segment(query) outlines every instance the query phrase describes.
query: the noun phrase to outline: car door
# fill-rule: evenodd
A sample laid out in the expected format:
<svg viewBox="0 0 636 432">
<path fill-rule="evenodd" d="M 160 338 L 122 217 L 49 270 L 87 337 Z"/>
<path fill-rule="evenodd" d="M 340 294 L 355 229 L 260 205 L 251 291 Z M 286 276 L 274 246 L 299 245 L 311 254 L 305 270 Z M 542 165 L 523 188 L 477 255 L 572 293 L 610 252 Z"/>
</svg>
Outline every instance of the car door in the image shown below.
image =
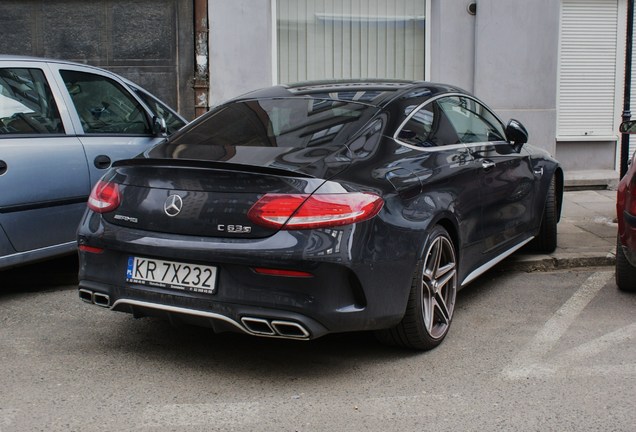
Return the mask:
<svg viewBox="0 0 636 432">
<path fill-rule="evenodd" d="M 469 150 L 478 174 L 474 181 L 479 183 L 479 193 L 481 205 L 481 215 L 479 226 L 482 238 L 483 256 L 481 260 L 486 261 L 503 253 L 528 238 L 533 220 L 534 177 L 528 153 L 514 148 L 506 139 L 505 130 L 500 121 L 483 105 L 474 99 L 463 96 L 452 96 L 437 101 L 446 114 L 461 140 Z"/>
<path fill-rule="evenodd" d="M 78 137 L 84 147 L 90 175 L 91 184 L 94 184 L 115 161 L 133 157 L 160 141 L 163 137 L 153 134 L 152 115 L 121 79 L 113 75 L 87 67 L 52 64 L 52 68 L 56 71 L 59 85 L 70 108 L 70 114 L 78 133 Z"/>
<path fill-rule="evenodd" d="M 6 241 L 0 253 L 4 256 L 67 243 L 74 243 L 77 226 L 85 208 L 85 203 L 90 190 L 88 169 L 82 144 L 76 136 L 71 120 L 58 87 L 52 84 L 52 72 L 45 63 L 26 61 L 0 61 L 0 227 L 8 239 L 13 250 L 9 250 Z"/>
<path fill-rule="evenodd" d="M 465 144 L 461 140 L 444 112 L 436 101 L 429 101 L 416 108 L 408 117 L 396 134 L 397 141 L 421 152 L 407 164 L 403 156 L 401 165 L 402 169 L 406 169 L 419 179 L 423 189 L 419 195 L 426 207 L 435 208 L 437 212 L 452 213 L 456 219 L 461 240 L 462 258 L 459 262 L 459 274 L 465 274 L 480 258 L 482 247 L 482 233 L 478 228 L 481 217 L 480 185 L 475 180 L 477 175 L 473 159 Z M 412 107 L 406 107 L 407 112 Z"/>
</svg>

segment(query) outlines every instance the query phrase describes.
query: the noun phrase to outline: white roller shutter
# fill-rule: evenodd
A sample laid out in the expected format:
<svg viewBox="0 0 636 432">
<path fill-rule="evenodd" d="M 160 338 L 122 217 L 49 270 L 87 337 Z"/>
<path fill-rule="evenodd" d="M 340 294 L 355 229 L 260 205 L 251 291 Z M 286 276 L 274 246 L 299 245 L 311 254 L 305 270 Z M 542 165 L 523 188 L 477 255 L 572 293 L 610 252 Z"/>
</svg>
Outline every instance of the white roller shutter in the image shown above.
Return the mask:
<svg viewBox="0 0 636 432">
<path fill-rule="evenodd" d="M 618 0 L 561 0 L 561 15 L 557 129 L 558 139 L 566 140 L 578 138 L 582 140 L 605 139 L 616 136 L 615 123 L 616 114 L 617 90 L 617 72 L 616 68 L 618 35 Z"/>
</svg>

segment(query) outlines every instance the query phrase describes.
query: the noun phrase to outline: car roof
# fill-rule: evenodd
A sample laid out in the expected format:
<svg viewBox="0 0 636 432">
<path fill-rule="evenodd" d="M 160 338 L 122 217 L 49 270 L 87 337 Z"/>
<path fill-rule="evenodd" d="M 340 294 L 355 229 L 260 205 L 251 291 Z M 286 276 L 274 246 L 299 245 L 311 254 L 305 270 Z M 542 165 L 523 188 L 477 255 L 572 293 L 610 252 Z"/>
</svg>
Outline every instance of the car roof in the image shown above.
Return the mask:
<svg viewBox="0 0 636 432">
<path fill-rule="evenodd" d="M 469 94 L 465 91 L 455 86 L 424 81 L 391 80 L 375 79 L 364 79 L 362 80 L 336 80 L 303 82 L 269 87 L 251 92 L 234 99 L 241 100 L 260 98 L 305 97 L 320 99 L 330 99 L 361 103 L 378 107 L 384 107 L 396 99 L 409 98 L 424 98 L 445 93 L 456 93 Z"/>
<path fill-rule="evenodd" d="M 74 62 L 65 60 L 30 56 L 12 55 L 4 54 L 0 54 L 0 61 L 30 62 L 51 63 L 55 63 L 68 65 L 73 66 L 80 66 L 108 72 L 113 74 L 113 72 L 107 70 L 99 67 L 83 63 Z"/>
</svg>

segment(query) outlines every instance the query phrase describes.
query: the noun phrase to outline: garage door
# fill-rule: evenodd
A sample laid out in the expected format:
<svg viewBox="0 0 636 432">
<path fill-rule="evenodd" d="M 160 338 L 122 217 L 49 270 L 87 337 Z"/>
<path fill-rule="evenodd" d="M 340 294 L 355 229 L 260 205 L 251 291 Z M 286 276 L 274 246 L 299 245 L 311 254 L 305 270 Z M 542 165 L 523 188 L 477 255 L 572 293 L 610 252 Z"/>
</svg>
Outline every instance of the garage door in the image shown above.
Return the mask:
<svg viewBox="0 0 636 432">
<path fill-rule="evenodd" d="M 194 94 L 192 89 L 193 59 L 193 13 L 192 0 L 111 0 L 97 1 L 75 0 L 1 0 L 0 5 L 0 26 L 3 40 L 2 53 L 65 59 L 102 67 L 126 77 L 146 88 L 172 106 L 189 119 L 194 116 Z"/>
</svg>

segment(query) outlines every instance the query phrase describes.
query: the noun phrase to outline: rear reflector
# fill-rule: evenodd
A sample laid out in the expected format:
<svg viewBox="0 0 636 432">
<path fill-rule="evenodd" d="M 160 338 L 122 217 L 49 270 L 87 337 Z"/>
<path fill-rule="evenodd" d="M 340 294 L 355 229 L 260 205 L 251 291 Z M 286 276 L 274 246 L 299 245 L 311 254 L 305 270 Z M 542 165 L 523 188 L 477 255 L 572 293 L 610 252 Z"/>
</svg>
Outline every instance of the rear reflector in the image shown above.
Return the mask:
<svg viewBox="0 0 636 432">
<path fill-rule="evenodd" d="M 313 277 L 314 275 L 308 272 L 280 269 L 263 268 L 258 267 L 252 269 L 257 273 L 265 275 L 276 276 L 288 277 L 307 278 Z"/>
<path fill-rule="evenodd" d="M 95 247 L 84 245 L 79 245 L 79 250 L 85 252 L 97 254 L 100 254 L 104 252 L 104 249 L 102 248 Z"/>
<path fill-rule="evenodd" d="M 255 203 L 249 211 L 247 215 L 252 222 L 262 226 L 278 229 L 305 229 L 330 227 L 350 224 L 360 222 L 372 218 L 381 210 L 384 202 L 378 195 L 367 193 L 344 193 L 342 194 L 266 194 Z"/>
<path fill-rule="evenodd" d="M 106 182 L 101 180 L 97 182 L 92 190 L 88 200 L 88 207 L 92 210 L 98 213 L 106 213 L 115 210 L 120 204 L 120 193 L 118 184 L 110 182 Z"/>
</svg>

